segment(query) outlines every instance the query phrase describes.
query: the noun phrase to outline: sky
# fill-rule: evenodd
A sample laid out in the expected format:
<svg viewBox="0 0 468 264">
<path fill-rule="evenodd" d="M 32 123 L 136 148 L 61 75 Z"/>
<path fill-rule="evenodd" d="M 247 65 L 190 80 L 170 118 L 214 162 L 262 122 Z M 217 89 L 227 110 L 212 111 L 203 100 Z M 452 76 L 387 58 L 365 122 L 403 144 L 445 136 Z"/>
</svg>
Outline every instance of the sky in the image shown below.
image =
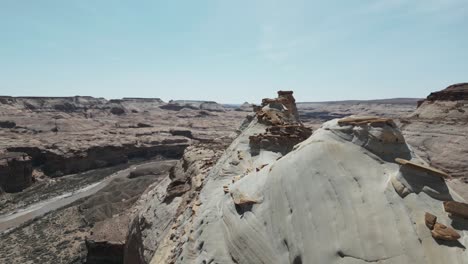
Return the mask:
<svg viewBox="0 0 468 264">
<path fill-rule="evenodd" d="M 165 99 L 193 99 L 212 100 L 224 103 L 258 102 L 265 97 L 274 97 L 277 90 L 294 90 L 297 101 L 317 101 L 406 97 L 424 97 L 451 84 L 468 81 L 468 0 L 352 0 L 346 1 L 284 0 L 151 0 L 0 0 L 0 95 L 64 96 L 85 95 L 109 98 L 134 97 L 155 97 Z"/>
</svg>

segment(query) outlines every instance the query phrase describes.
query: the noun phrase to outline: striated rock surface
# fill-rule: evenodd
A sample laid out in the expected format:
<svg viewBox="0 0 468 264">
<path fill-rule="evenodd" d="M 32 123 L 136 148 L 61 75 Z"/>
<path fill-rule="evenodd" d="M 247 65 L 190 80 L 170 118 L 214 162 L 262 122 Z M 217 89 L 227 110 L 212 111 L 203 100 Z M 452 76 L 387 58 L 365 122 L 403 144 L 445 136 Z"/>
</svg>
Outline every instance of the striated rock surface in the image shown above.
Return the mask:
<svg viewBox="0 0 468 264">
<path fill-rule="evenodd" d="M 267 128 L 265 133 L 261 133 L 257 135 L 249 136 L 249 144 L 252 155 L 258 155 L 262 149 L 275 152 L 279 152 L 285 154 L 291 151 L 294 146 L 308 138 L 312 133 L 311 129 L 300 125 L 282 125 L 278 126 L 274 126 Z"/>
<path fill-rule="evenodd" d="M 416 155 L 392 120 L 383 120 L 373 117 L 353 117 L 327 122 L 310 137 L 297 145 L 288 154 L 261 148 L 256 156 L 251 154 L 250 137 L 264 133 L 268 128 L 296 121 L 293 114 L 285 114 L 286 106 L 273 99 L 256 110 L 258 116 L 240 130 L 240 134 L 225 151 L 223 155 L 208 173 L 195 200 L 195 207 L 185 207 L 186 215 L 173 218 L 178 227 L 184 226 L 182 233 L 156 232 L 169 224 L 152 221 L 146 223 L 146 232 L 152 232 L 154 241 L 149 245 L 147 237 L 134 245 L 145 245 L 144 257 L 133 263 L 374 263 L 464 263 L 468 257 L 465 246 L 468 242 L 468 233 L 464 227 L 468 222 L 450 226 L 451 220 L 443 209 L 443 201 L 463 202 L 462 198 L 446 184 L 446 178 Z M 145 201 L 149 205 L 159 204 L 157 199 Z M 158 211 L 156 206 L 139 212 Z M 433 213 L 433 217 L 426 217 L 429 211 Z M 271 108 L 275 115 L 268 115 Z"/>
</svg>

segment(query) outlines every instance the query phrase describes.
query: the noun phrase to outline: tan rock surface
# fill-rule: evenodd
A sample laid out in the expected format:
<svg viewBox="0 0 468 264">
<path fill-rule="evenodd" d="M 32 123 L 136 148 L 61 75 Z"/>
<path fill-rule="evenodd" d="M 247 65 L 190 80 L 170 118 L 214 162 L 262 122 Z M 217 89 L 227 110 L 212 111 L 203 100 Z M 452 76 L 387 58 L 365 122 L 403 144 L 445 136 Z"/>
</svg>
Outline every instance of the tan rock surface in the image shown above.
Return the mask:
<svg viewBox="0 0 468 264">
<path fill-rule="evenodd" d="M 434 226 L 433 230 L 431 230 L 431 235 L 432 233 L 433 238 L 448 241 L 454 241 L 459 240 L 461 236 L 452 228 L 451 228 L 437 222 Z"/>
<path fill-rule="evenodd" d="M 455 217 L 460 217 L 466 219 L 468 219 L 468 204 L 466 203 L 459 202 L 453 201 L 446 201 L 442 204 L 444 204 L 444 208 L 446 212 Z"/>
<path fill-rule="evenodd" d="M 425 223 L 427 227 L 431 230 L 433 230 L 435 225 L 437 221 L 437 217 L 431 214 L 426 212 L 425 215 Z"/>
</svg>

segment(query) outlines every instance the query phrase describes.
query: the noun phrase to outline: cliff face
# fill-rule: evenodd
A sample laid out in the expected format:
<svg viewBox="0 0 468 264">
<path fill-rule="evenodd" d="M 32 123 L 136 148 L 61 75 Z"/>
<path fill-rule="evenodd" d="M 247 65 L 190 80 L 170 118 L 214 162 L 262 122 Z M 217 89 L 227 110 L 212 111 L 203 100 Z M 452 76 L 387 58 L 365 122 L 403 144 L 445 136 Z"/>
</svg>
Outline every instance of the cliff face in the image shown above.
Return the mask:
<svg viewBox="0 0 468 264">
<path fill-rule="evenodd" d="M 430 167 L 416 155 L 392 120 L 367 117 L 355 117 L 329 121 L 303 142 L 296 145 L 288 152 L 269 148 L 269 143 L 253 150 L 252 138 L 265 133 L 272 133 L 271 128 L 293 124 L 302 127 L 291 105 L 286 106 L 291 98 L 282 99 L 264 100 L 262 107 L 256 109 L 257 116 L 244 126 L 237 137 L 209 171 L 204 172 L 198 192 L 194 195 L 186 191 L 190 200 L 184 205 L 179 198 L 166 200 L 167 188 L 155 188 L 142 201 L 143 207 L 133 224 L 146 227 L 144 232 L 135 227 L 127 246 L 136 249 L 128 257 L 139 255 L 138 261 L 129 258 L 126 263 L 351 263 L 464 263 L 468 256 L 463 246 L 468 244 L 467 220 L 452 220 L 444 210 L 443 201 L 465 201 L 446 184 L 445 173 Z M 438 217 L 426 228 L 426 212 Z M 167 214 L 169 207 L 177 207 L 180 214 Z M 156 213 L 161 219 L 152 221 L 146 215 Z M 189 178 L 194 178 L 191 172 Z"/>
<path fill-rule="evenodd" d="M 32 163 L 31 159 L 28 155 L 24 153 L 13 152 L 9 152 L 4 154 L 0 154 L 0 186 L 4 191 L 9 192 L 18 192 L 28 187 L 32 184 Z"/>
</svg>

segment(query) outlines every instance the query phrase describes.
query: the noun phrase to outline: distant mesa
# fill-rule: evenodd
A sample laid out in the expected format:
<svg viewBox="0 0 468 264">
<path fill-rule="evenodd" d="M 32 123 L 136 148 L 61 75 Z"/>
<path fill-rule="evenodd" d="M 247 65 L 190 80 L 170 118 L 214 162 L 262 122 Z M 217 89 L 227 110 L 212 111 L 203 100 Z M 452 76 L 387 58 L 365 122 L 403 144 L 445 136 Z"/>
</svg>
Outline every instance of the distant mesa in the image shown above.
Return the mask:
<svg viewBox="0 0 468 264">
<path fill-rule="evenodd" d="M 221 105 L 213 101 L 208 101 L 186 100 L 172 100 L 167 103 L 167 104 L 160 106 L 161 109 L 173 111 L 179 111 L 183 109 L 202 110 L 216 112 L 221 112 L 225 111 L 225 108 Z"/>
<path fill-rule="evenodd" d="M 254 104 L 248 103 L 249 102 L 244 102 L 243 104 L 236 108 L 234 109 L 237 111 L 252 111 Z"/>
</svg>

